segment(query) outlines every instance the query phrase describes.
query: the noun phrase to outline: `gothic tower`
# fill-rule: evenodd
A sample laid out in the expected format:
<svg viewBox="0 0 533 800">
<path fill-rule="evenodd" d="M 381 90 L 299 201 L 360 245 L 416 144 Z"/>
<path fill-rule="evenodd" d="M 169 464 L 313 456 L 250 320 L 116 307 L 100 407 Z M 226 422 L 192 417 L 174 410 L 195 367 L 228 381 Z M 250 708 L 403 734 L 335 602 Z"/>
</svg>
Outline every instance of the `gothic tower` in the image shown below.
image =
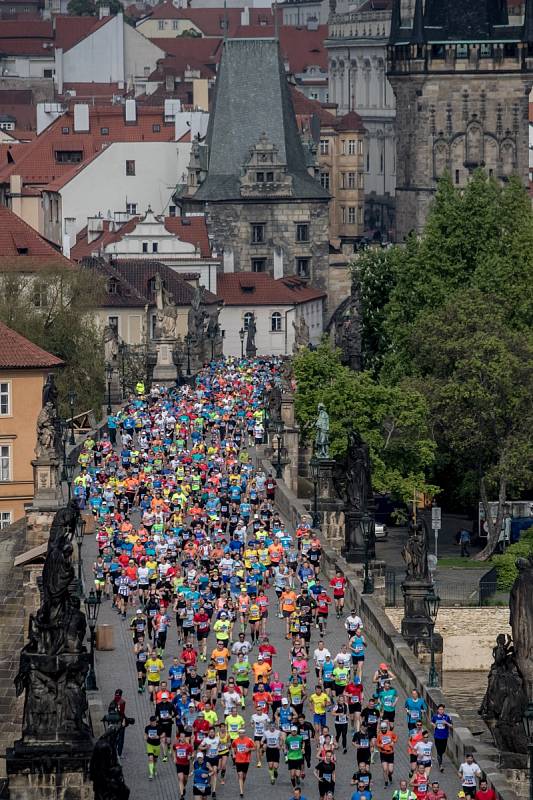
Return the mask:
<svg viewBox="0 0 533 800">
<path fill-rule="evenodd" d="M 388 49 L 388 76 L 396 96 L 397 156 L 397 241 L 403 241 L 410 231 L 420 231 L 424 225 L 438 179 L 447 170 L 455 184 L 462 187 L 477 167 L 482 167 L 502 182 L 515 173 L 528 184 L 528 111 L 529 95 L 533 82 L 533 0 L 526 0 L 523 25 L 509 26 L 506 3 L 499 0 L 424 0 L 416 0 L 411 18 L 404 18 L 402 0 L 394 0 Z"/>
</svg>

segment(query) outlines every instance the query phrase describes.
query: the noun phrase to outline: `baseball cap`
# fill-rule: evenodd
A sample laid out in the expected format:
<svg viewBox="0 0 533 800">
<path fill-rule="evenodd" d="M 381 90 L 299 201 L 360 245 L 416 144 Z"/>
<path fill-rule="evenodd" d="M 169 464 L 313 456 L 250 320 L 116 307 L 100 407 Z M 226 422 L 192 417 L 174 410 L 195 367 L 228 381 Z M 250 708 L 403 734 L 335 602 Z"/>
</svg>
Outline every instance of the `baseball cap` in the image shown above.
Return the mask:
<svg viewBox="0 0 533 800">
<path fill-rule="evenodd" d="M 382 670 L 387 670 L 388 668 L 387 664 L 383 662 L 379 664 L 379 669 Z"/>
<path fill-rule="evenodd" d="M 291 729 L 290 727 L 291 732 L 293 731 L 297 731 L 297 726 L 293 725 L 292 724 Z"/>
<path fill-rule="evenodd" d="M 281 703 L 284 705 L 288 704 L 288 699 L 286 698 L 282 698 Z"/>
</svg>

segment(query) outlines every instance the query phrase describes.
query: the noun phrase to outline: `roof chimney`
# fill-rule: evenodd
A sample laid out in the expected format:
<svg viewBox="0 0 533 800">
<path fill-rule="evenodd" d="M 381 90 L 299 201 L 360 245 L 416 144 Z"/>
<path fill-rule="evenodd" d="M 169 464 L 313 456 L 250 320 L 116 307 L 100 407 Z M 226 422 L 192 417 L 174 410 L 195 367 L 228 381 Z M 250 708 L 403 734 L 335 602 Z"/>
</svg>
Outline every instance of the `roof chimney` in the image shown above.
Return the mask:
<svg viewBox="0 0 533 800">
<path fill-rule="evenodd" d="M 110 16 L 110 7 L 106 5 L 100 5 L 99 8 L 99 18 L 100 20 L 106 17 Z"/>
<path fill-rule="evenodd" d="M 137 120 L 136 99 L 126 99 L 125 106 L 125 122 L 135 123 Z"/>
<path fill-rule="evenodd" d="M 250 25 L 250 11 L 248 5 L 241 10 L 241 18 L 240 23 L 242 26 L 246 26 Z"/>
<path fill-rule="evenodd" d="M 74 132 L 78 133 L 89 132 L 90 128 L 89 121 L 89 104 L 74 104 Z"/>
</svg>

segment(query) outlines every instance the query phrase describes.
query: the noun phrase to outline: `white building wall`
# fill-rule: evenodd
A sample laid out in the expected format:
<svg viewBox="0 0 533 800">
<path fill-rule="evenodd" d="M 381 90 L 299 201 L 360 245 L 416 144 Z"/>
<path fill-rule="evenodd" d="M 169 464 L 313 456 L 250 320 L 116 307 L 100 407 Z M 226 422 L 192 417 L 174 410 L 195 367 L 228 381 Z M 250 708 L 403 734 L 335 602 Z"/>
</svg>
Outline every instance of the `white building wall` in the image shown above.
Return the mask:
<svg viewBox="0 0 533 800">
<path fill-rule="evenodd" d="M 101 214 L 104 218 L 117 212 L 126 212 L 128 203 L 136 203 L 136 210 L 131 213 L 142 214 L 150 205 L 155 214 L 164 214 L 168 212 L 168 206 L 179 176 L 186 170 L 190 155 L 191 143 L 157 142 L 129 142 L 111 144 L 67 184 L 61 190 L 61 209 L 62 233 L 70 232 L 73 237 L 87 224 L 87 218 Z M 126 160 L 135 160 L 135 176 L 126 176 Z M 45 230 L 45 234 L 58 244 L 63 244 L 54 230 Z"/>
<path fill-rule="evenodd" d="M 125 81 L 124 36 L 124 22 L 122 13 L 109 18 L 109 21 L 93 33 L 82 40 L 69 50 L 63 53 L 63 81 L 67 83 L 74 82 L 99 82 L 103 83 L 120 82 Z"/>
<path fill-rule="evenodd" d="M 138 31 L 129 25 L 124 23 L 123 27 L 124 41 L 124 70 L 127 81 L 133 80 L 137 77 L 145 78 L 155 70 L 158 59 L 162 59 L 165 55 L 164 51 L 155 45 Z"/>
<path fill-rule="evenodd" d="M 294 330 L 293 323 L 300 314 L 304 314 L 310 329 L 310 342 L 317 345 L 320 340 L 323 330 L 322 320 L 323 316 L 322 312 L 323 300 L 317 300 L 294 307 L 285 305 L 259 306 L 248 305 L 244 306 L 223 306 L 220 312 L 219 322 L 221 329 L 225 331 L 224 350 L 225 355 L 241 357 L 241 346 L 239 331 L 243 326 L 245 313 L 251 312 L 255 313 L 257 330 L 256 339 L 257 354 L 262 356 L 271 355 L 292 355 L 294 340 Z M 278 332 L 271 331 L 271 319 L 274 312 L 280 313 L 282 318 L 282 330 Z"/>
</svg>

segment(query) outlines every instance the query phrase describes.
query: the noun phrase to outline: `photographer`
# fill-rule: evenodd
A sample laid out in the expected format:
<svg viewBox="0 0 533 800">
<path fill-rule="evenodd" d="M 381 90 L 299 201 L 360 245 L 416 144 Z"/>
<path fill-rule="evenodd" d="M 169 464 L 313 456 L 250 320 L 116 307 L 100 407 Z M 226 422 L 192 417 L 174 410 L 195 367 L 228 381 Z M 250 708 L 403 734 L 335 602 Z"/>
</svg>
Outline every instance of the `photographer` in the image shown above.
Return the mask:
<svg viewBox="0 0 533 800">
<path fill-rule="evenodd" d="M 116 746 L 118 758 L 122 756 L 125 734 L 125 730 L 128 725 L 134 724 L 135 720 L 132 718 L 127 718 L 125 714 L 126 703 L 123 697 L 123 693 L 121 689 L 117 689 L 112 700 L 109 705 L 107 714 L 103 717 L 103 722 L 109 726 L 114 725 L 121 725 L 118 733 Z"/>
</svg>

